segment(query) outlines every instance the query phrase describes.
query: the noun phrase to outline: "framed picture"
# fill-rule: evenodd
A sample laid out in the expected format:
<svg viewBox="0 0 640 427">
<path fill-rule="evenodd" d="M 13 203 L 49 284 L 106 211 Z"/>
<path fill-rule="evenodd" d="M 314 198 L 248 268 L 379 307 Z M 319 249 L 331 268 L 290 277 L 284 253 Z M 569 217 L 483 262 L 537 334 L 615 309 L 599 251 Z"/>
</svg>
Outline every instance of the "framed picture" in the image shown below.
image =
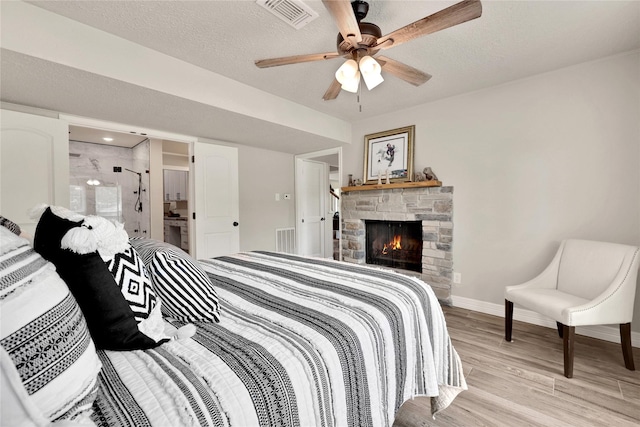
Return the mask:
<svg viewBox="0 0 640 427">
<path fill-rule="evenodd" d="M 372 134 L 365 136 L 364 172 L 363 176 L 366 184 L 377 184 L 379 175 L 385 184 L 387 171 L 391 182 L 403 182 L 410 181 L 413 174 L 413 152 L 415 125 Z"/>
</svg>

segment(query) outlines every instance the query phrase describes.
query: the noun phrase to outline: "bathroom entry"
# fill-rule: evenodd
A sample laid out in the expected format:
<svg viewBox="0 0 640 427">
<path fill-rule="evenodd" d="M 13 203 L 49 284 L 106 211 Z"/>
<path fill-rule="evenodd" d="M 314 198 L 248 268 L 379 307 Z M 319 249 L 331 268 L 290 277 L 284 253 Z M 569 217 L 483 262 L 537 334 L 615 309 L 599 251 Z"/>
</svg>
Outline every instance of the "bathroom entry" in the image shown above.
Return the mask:
<svg viewBox="0 0 640 427">
<path fill-rule="evenodd" d="M 149 182 L 149 138 L 143 135 L 123 133 L 70 125 L 68 129 L 69 149 L 69 209 L 83 215 L 98 215 L 123 224 L 129 236 L 149 237 L 150 223 Z"/>
<path fill-rule="evenodd" d="M 189 194 L 189 144 L 165 140 L 162 145 L 163 151 L 163 183 L 164 241 L 189 252 L 188 206 Z"/>
</svg>

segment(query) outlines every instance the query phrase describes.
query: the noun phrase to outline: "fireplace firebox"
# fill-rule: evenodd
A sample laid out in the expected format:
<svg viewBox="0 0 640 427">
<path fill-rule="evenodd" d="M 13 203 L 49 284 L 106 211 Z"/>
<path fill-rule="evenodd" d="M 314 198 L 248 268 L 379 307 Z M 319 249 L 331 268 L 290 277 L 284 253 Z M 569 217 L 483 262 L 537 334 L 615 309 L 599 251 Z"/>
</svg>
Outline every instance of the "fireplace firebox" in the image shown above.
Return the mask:
<svg viewBox="0 0 640 427">
<path fill-rule="evenodd" d="M 422 221 L 389 221 L 365 220 L 366 244 L 366 263 L 400 269 L 422 272 Z"/>
</svg>

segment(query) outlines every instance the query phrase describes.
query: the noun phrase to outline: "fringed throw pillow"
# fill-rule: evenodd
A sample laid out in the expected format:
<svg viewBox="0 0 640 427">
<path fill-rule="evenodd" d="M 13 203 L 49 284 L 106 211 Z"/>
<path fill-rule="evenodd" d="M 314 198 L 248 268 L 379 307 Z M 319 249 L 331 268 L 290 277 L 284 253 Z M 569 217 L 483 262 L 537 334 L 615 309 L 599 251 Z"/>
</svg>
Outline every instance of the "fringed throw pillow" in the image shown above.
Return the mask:
<svg viewBox="0 0 640 427">
<path fill-rule="evenodd" d="M 157 329 L 163 329 L 161 318 L 151 329 L 154 333 L 147 335 L 140 329 L 134 313 L 104 260 L 96 249 L 98 238 L 88 227 L 83 227 L 82 222 L 74 222 L 56 215 L 48 206 L 40 218 L 36 230 L 34 244 L 35 250 L 55 265 L 60 275 L 72 291 L 84 313 L 96 346 L 101 349 L 120 350 L 127 350 L 153 348 L 168 339 Z M 68 248 L 75 243 L 75 251 Z M 66 248 L 61 248 L 64 239 Z M 85 238 L 80 238 L 84 232 Z"/>
</svg>

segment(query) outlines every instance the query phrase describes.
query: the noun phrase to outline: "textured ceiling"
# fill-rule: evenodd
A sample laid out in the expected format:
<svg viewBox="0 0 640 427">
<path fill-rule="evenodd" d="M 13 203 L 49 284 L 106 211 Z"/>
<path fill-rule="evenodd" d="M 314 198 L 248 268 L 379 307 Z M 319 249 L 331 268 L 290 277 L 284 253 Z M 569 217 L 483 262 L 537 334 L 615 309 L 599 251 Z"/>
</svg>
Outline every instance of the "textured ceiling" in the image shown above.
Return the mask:
<svg viewBox="0 0 640 427">
<path fill-rule="evenodd" d="M 350 122 L 523 78 L 574 64 L 640 48 L 640 1 L 483 1 L 483 16 L 477 19 L 409 42 L 386 51 L 385 55 L 431 74 L 434 78 L 417 88 L 384 73 L 385 82 L 370 92 L 364 89 L 359 102 L 356 95 L 342 91 L 336 100 L 323 102 L 322 97 L 342 59 L 258 69 L 253 62 L 257 59 L 334 51 L 337 28 L 320 1 L 304 1 L 320 15 L 301 30 L 295 30 L 250 0 L 242 1 L 34 1 L 29 3 L 285 99 Z M 241 143 L 261 140 L 282 151 L 302 152 L 338 144 L 333 141 L 202 104 L 3 49 L 2 54 L 2 100 L 79 115 L 158 128 L 164 130 Z M 365 20 L 376 23 L 385 34 L 455 3 L 451 1 L 371 1 L 369 14 Z M 301 148 L 283 140 L 282 133 L 289 139 L 310 141 Z M 265 132 L 278 132 L 281 138 L 269 138 Z M 208 118 L 206 122 L 193 120 L 195 116 Z M 136 117 L 127 122 L 124 117 Z"/>
</svg>

